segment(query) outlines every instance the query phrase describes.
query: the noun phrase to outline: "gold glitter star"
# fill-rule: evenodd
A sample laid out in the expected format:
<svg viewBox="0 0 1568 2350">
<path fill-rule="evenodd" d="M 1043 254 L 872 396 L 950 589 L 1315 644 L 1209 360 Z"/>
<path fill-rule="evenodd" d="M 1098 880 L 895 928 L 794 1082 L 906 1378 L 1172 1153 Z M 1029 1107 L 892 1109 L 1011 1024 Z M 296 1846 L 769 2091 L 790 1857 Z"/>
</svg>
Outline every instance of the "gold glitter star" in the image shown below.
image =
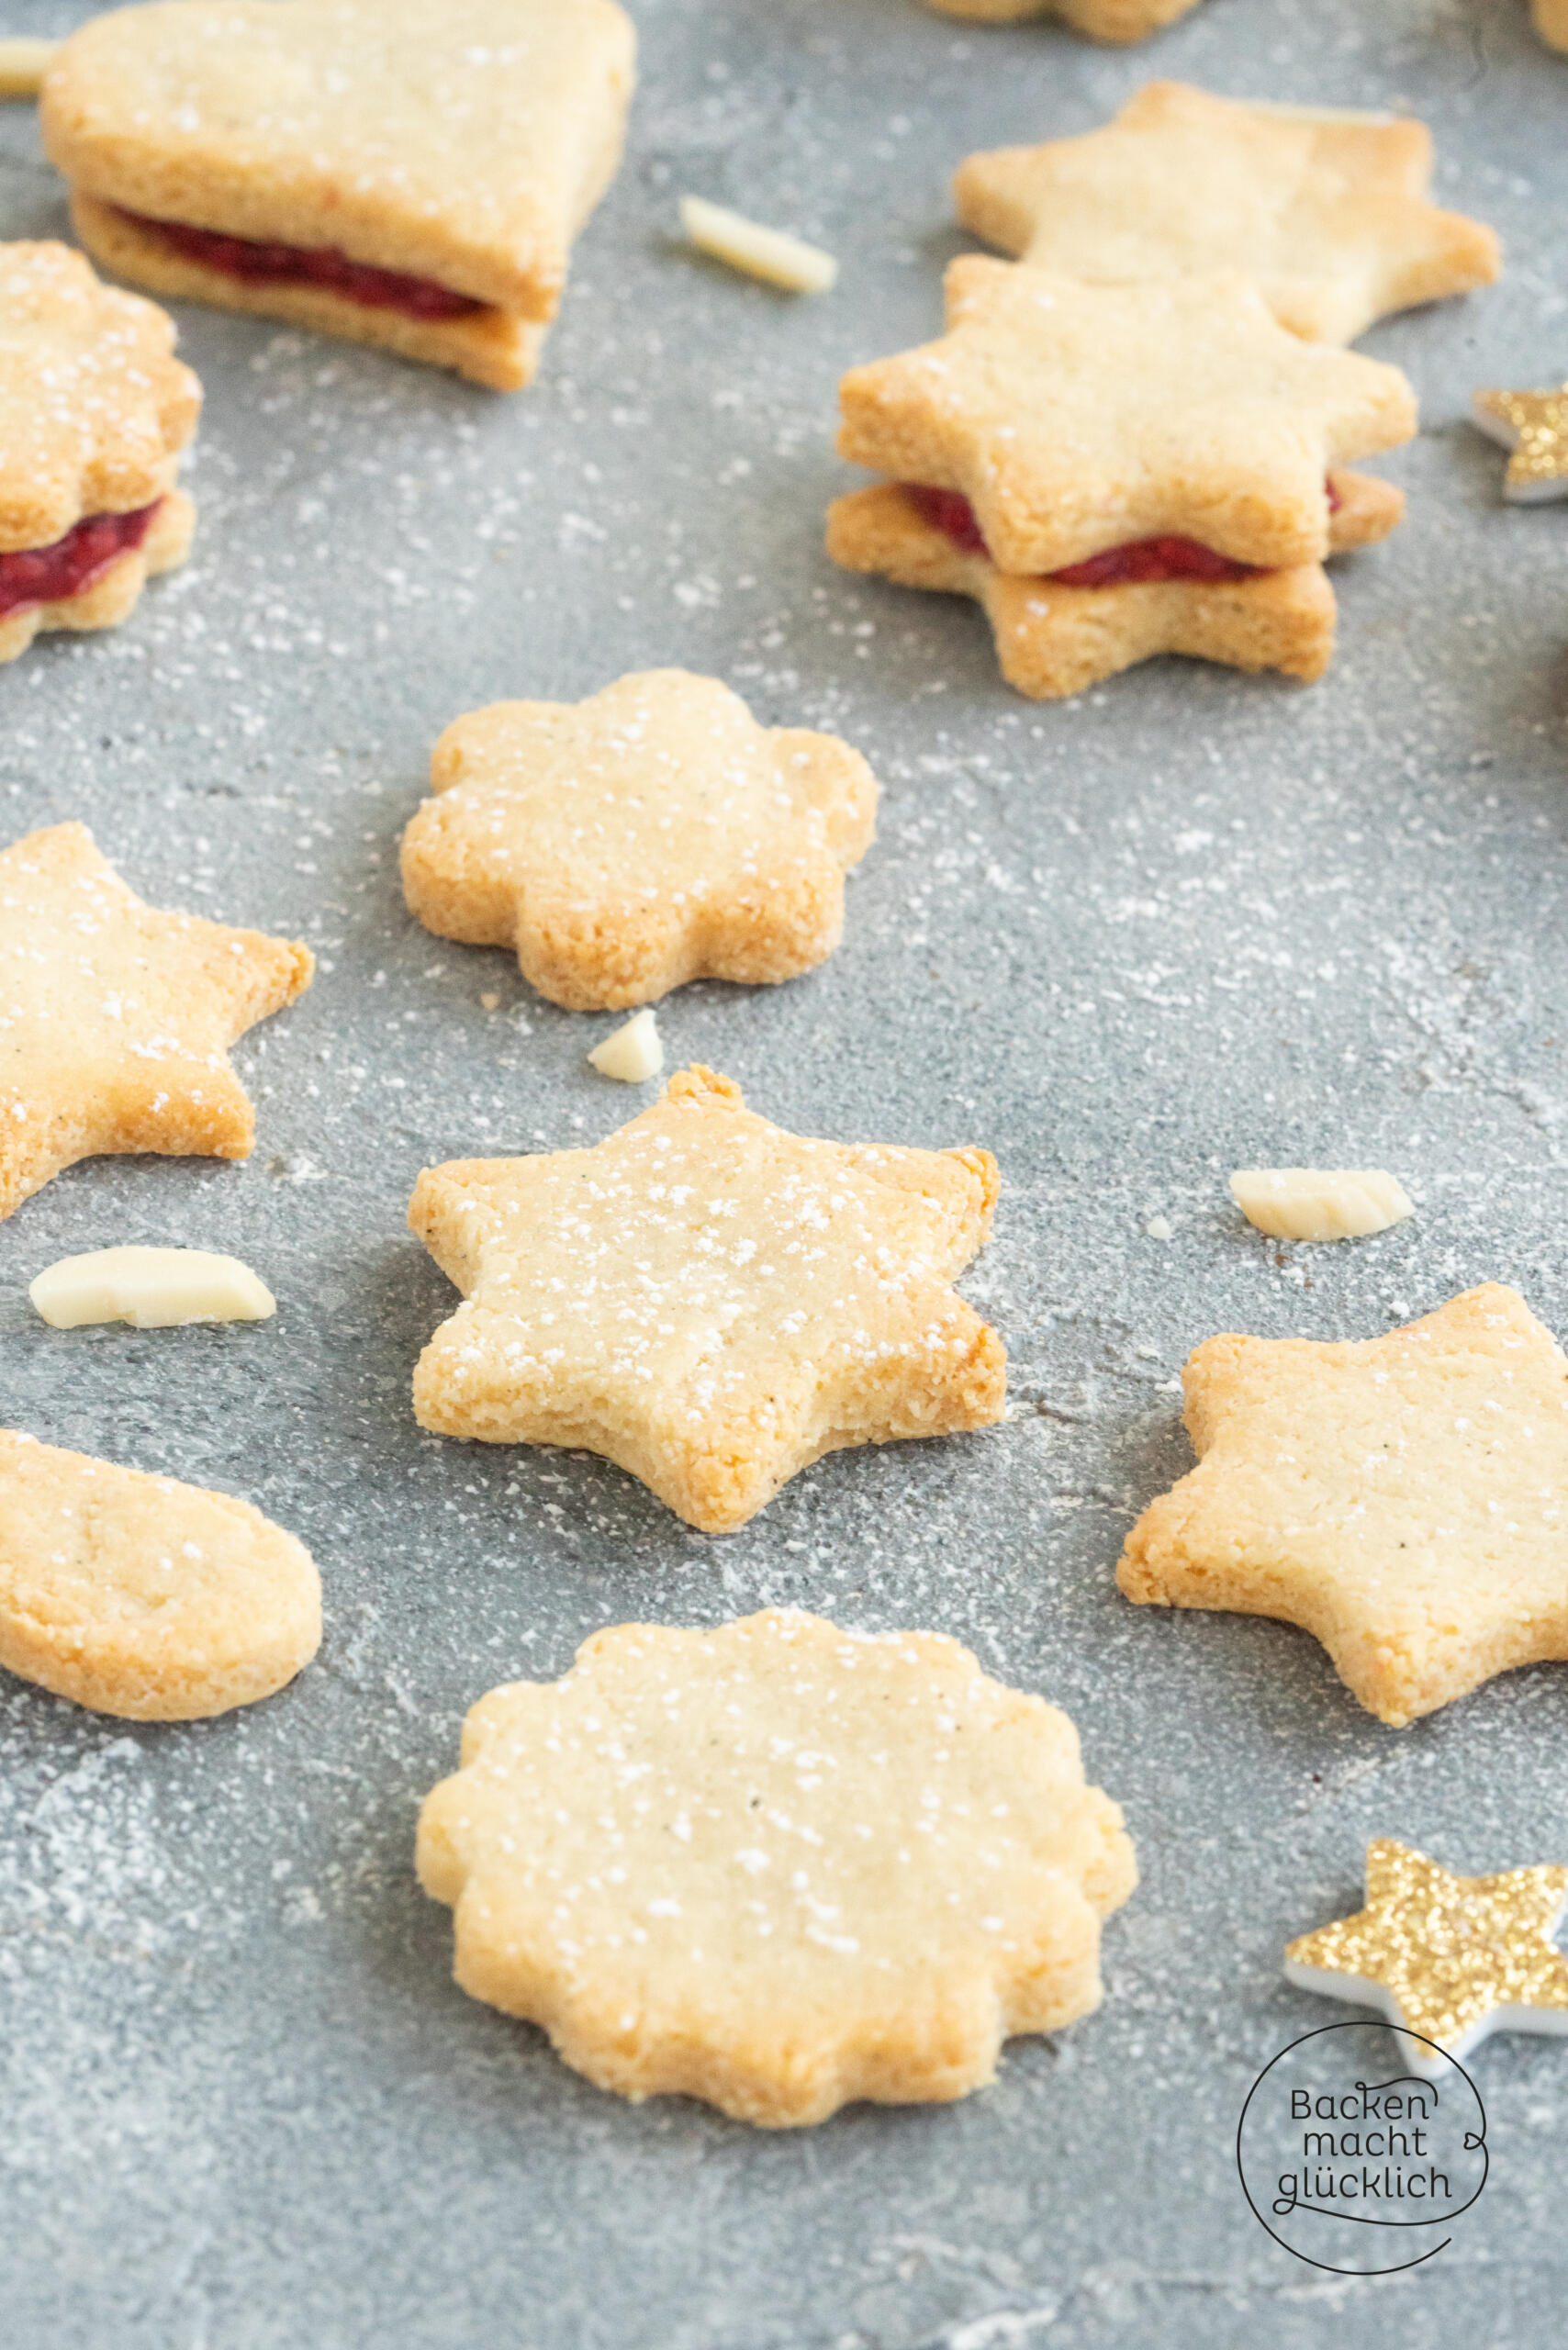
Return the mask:
<svg viewBox="0 0 1568 2350">
<path fill-rule="evenodd" d="M 1568 383 L 1546 392 L 1482 390 L 1473 396 L 1473 419 L 1484 432 L 1512 452 L 1504 484 L 1504 495 L 1509 501 L 1533 503 L 1568 497 Z"/>
<path fill-rule="evenodd" d="M 1401 2038 L 1404 2053 L 1417 2070 L 1432 2076 L 1442 2069 L 1432 2044 L 1456 2060 L 1497 2029 L 1568 2035 L 1568 1962 L 1550 1940 L 1568 1904 L 1568 1867 L 1538 1865 L 1476 1878 L 1461 1877 L 1391 1838 L 1368 1844 L 1365 1908 L 1290 1943 L 1284 1957 L 1285 1978 L 1301 1987 L 1381 2009 L 1393 2024 L 1422 2038 Z"/>
</svg>

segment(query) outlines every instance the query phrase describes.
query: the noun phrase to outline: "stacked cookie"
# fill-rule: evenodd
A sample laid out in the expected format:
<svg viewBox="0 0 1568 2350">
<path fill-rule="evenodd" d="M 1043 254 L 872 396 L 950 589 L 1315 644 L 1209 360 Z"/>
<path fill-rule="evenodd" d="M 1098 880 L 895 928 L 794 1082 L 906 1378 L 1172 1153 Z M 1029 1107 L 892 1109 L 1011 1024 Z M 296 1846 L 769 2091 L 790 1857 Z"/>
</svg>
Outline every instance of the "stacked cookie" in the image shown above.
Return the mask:
<svg viewBox="0 0 1568 2350">
<path fill-rule="evenodd" d="M 885 477 L 830 509 L 828 550 L 846 567 L 976 599 L 991 620 L 1004 677 L 1031 697 L 1067 696 L 1155 654 L 1178 653 L 1313 679 L 1328 666 L 1337 612 L 1325 559 L 1384 538 L 1403 512 L 1399 492 L 1344 466 L 1410 439 L 1417 424 L 1415 395 L 1400 371 L 1337 348 L 1389 311 L 1489 283 L 1499 264 L 1491 231 L 1430 204 L 1431 143 L 1420 124 L 1233 103 L 1174 84 L 1150 85 L 1108 128 L 1082 138 L 970 157 L 955 183 L 960 218 L 1016 261 L 961 260 L 947 273 L 947 332 L 935 343 L 850 372 L 842 383 L 841 453 Z"/>
<path fill-rule="evenodd" d="M 71 184 L 73 223 L 84 247 L 108 270 L 160 294 L 277 319 L 443 366 L 498 390 L 530 382 L 565 283 L 571 242 L 619 164 L 636 50 L 633 25 L 612 0 L 165 0 L 95 17 L 66 42 L 44 82 L 40 122 L 49 155 Z"/>
</svg>

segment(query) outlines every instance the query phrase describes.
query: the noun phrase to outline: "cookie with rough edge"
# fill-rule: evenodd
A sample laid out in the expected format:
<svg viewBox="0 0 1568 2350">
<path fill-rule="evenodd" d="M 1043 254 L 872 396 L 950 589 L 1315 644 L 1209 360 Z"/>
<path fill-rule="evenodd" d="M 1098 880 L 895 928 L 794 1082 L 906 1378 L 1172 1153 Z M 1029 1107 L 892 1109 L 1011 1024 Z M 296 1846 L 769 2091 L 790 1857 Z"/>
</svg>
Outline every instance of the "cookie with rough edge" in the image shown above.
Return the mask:
<svg viewBox="0 0 1568 2350">
<path fill-rule="evenodd" d="M 768 1612 L 707 1632 L 625 1625 L 590 1638 L 563 1679 L 493 1689 L 467 1715 L 459 1772 L 432 1790 L 420 1816 L 417 1866 L 426 1891 L 455 1910 L 455 1979 L 472 1997 L 543 2026 L 565 2062 L 599 2087 L 632 2099 L 686 2093 L 762 2127 L 810 2126 L 853 2100 L 946 2103 L 991 2080 L 1006 2037 L 1057 2031 L 1098 2006 L 1101 1922 L 1133 1892 L 1137 1866 L 1118 1807 L 1084 1778 L 1076 1729 L 1056 1707 L 991 1679 L 956 1640 L 927 1631 L 866 1637 L 801 1612 Z"/>
<path fill-rule="evenodd" d="M 91 632 L 118 626 L 134 611 L 147 579 L 178 568 L 187 557 L 195 529 L 196 508 L 185 493 L 174 488 L 164 493 L 150 515 L 144 535 L 92 568 L 84 583 L 67 593 L 0 610 L 0 665 L 18 657 L 39 633 L 62 631 Z M 0 581 L 4 576 L 4 558 L 0 556 Z"/>
<path fill-rule="evenodd" d="M 228 1048 L 252 1025 L 293 1002 L 309 985 L 314 965 L 307 946 L 143 905 L 101 855 L 83 824 L 63 823 L 28 835 L 0 853 L 0 1218 L 63 1169 L 90 1155 L 139 1153 L 245 1158 L 253 1139 L 253 1110 L 227 1058 Z"/>
<path fill-rule="evenodd" d="M 823 961 L 842 936 L 845 872 L 863 856 L 872 838 L 878 786 L 864 758 L 832 735 L 757 725 L 742 699 L 719 682 L 674 669 L 628 676 L 579 704 L 525 701 L 495 704 L 457 720 L 438 741 L 431 767 L 433 791 L 404 834 L 401 872 L 409 910 L 433 933 L 466 943 L 515 947 L 523 978 L 552 1002 L 579 1010 L 647 1003 L 701 976 L 755 984 L 781 982 Z"/>
<path fill-rule="evenodd" d="M 1568 1360 L 1513 1289 L 1487 1283 L 1407 1326 L 1364 1342 L 1271 1341 L 1227 1334 L 1201 1345 L 1184 1367 L 1185 1420 L 1200 1465 L 1146 1511 L 1128 1536 L 1117 1578 L 1133 1601 L 1266 1615 L 1303 1627 L 1321 1641 L 1348 1688 L 1381 1720 L 1398 1728 L 1465 1695 L 1495 1674 L 1532 1662 L 1568 1660 Z"/>
<path fill-rule="evenodd" d="M 572 241 L 618 167 L 634 69 L 634 29 L 614 0 L 162 0 L 93 18 L 64 43 L 45 80 L 40 116 L 47 151 L 70 182 L 76 233 L 105 265 L 162 293 L 274 318 L 449 367 L 498 390 L 528 382 L 565 285 Z"/>
<path fill-rule="evenodd" d="M 1163 534 L 1180 535 L 1235 562 L 1277 570 L 1320 561 L 1330 548 L 1329 469 L 1408 440 L 1417 426 L 1416 397 L 1399 369 L 1294 336 L 1280 326 L 1255 288 L 1235 273 L 1126 286 L 1088 285 L 1029 267 L 968 255 L 946 272 L 947 332 L 936 342 L 849 371 L 841 383 L 840 453 L 899 482 L 958 490 L 970 504 L 992 561 L 1014 576 L 1051 573 L 1122 545 Z"/>
<path fill-rule="evenodd" d="M 978 236 L 1035 266 L 1100 284 L 1165 280 L 1236 268 L 1253 280 L 1278 320 L 1300 337 L 1348 344 L 1386 314 L 1490 285 L 1501 271 L 1500 242 L 1487 226 L 1429 202 L 1434 151 L 1428 129 L 1414 119 L 1368 119 L 1234 102 L 1177 82 L 1155 82 L 1138 92 L 1109 126 L 1083 136 L 970 155 L 953 181 L 958 218 Z"/>
<path fill-rule="evenodd" d="M 1123 45 L 1135 43 L 1178 20 L 1197 4 L 1197 0 L 930 0 L 940 12 L 969 21 L 1005 24 L 1047 16 L 1058 18 L 1074 30 L 1106 44 Z M 1538 0 L 1538 5 L 1550 5 L 1551 0 Z"/>
<path fill-rule="evenodd" d="M 420 1175 L 409 1222 L 466 1301 L 426 1346 L 413 1380 L 416 1418 L 432 1432 L 498 1443 L 550 1444 L 595 1451 L 630 1472 L 689 1524 L 715 1533 L 745 1525 L 797 1472 L 834 1449 L 979 1428 L 1002 1416 L 1006 1362 L 1001 1341 L 950 1285 L 989 1236 L 998 1184 L 995 1163 L 983 1149 L 924 1150 L 798 1138 L 747 1110 L 731 1081 L 698 1067 L 676 1074 L 660 1101 L 596 1147 L 516 1158 L 449 1162 Z"/>
<path fill-rule="evenodd" d="M 218 1714 L 279 1691 L 316 1654 L 321 1631 L 319 1579 L 308 1550 L 246 1501 L 39 1443 L 29 1436 L 0 1430 L 0 1666 L 55 1694 L 98 1711 L 135 1720 L 185 1720 Z"/>
<path fill-rule="evenodd" d="M 1332 654 L 1336 618 L 1334 592 L 1322 567 L 1312 564 L 1217 583 L 1181 577 L 1086 588 L 1039 578 L 1016 578 L 999 571 L 984 552 L 960 543 L 897 484 L 884 484 L 847 495 L 828 510 L 827 551 L 844 568 L 879 574 L 904 587 L 969 595 L 981 605 L 991 625 L 1003 677 L 1019 691 L 1036 699 L 1071 696 L 1151 656 L 1181 654 L 1252 671 L 1271 669 L 1309 681 L 1324 674 Z M 1331 554 L 1372 543 L 1394 527 L 1404 508 L 1402 493 L 1372 476 L 1338 471 L 1329 478 L 1338 502 L 1330 521 Z"/>
<path fill-rule="evenodd" d="M 55 241 L 0 243 L 0 663 L 17 657 L 41 629 L 97 629 L 118 624 L 133 610 L 147 576 L 176 566 L 188 551 L 196 509 L 174 485 L 180 454 L 195 433 L 202 399 L 199 380 L 174 356 L 175 326 L 153 303 L 101 284 L 84 256 Z"/>
</svg>

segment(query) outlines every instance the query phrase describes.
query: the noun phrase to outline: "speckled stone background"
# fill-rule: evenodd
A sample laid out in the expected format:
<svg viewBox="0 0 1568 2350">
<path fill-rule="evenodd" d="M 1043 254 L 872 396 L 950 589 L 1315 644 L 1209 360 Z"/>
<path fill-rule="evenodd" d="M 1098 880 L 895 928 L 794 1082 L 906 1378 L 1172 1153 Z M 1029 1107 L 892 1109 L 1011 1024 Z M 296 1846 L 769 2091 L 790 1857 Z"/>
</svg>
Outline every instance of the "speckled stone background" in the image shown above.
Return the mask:
<svg viewBox="0 0 1568 2350">
<path fill-rule="evenodd" d="M 1276 2247 L 1243 2203 L 1231 2151 L 1247 2087 L 1287 2040 L 1348 2012 L 1282 1986 L 1283 1941 L 1355 1904 L 1366 1837 L 1393 1832 L 1471 1872 L 1568 1856 L 1568 1669 L 1522 1671 L 1402 1734 L 1362 1713 L 1305 1635 L 1257 1621 L 1130 1609 L 1111 1577 L 1129 1517 L 1188 1464 L 1175 1376 L 1189 1347 L 1217 1329 L 1361 1337 L 1495 1276 L 1568 1331 L 1564 725 L 1568 510 L 1504 508 L 1500 454 L 1463 420 L 1475 385 L 1545 385 L 1568 369 L 1568 66 L 1534 42 L 1522 0 L 1220 0 L 1141 50 L 1104 52 L 1051 27 L 967 28 L 907 0 L 643 0 L 644 73 L 625 171 L 588 229 L 539 386 L 505 400 L 373 354 L 191 309 L 183 346 L 207 384 L 196 558 L 114 636 L 45 642 L 0 678 L 4 834 L 77 816 L 150 900 L 308 936 L 322 959 L 312 994 L 241 1047 L 261 1127 L 248 1164 L 96 1161 L 61 1178 L 0 1231 L 2 1417 L 50 1439 L 246 1494 L 313 1549 L 329 1620 L 320 1660 L 275 1701 L 203 1727 L 134 1728 L 0 1684 L 0 2328 L 9 2350 L 953 2350 L 1546 2344 L 1559 2338 L 1568 2048 L 1513 2038 L 1482 2052 L 1492 2183 L 1431 2266 L 1374 2283 L 1320 2274 Z M 1015 1411 L 992 1433 L 824 1462 L 734 1538 L 698 1537 L 604 1463 L 429 1439 L 409 1416 L 410 1366 L 454 1296 L 402 1224 L 415 1172 L 446 1156 L 591 1142 L 637 1106 L 583 1058 L 610 1024 L 535 1002 L 503 956 L 433 941 L 402 910 L 395 849 L 442 725 L 503 694 L 583 695 L 626 667 L 675 661 L 726 677 L 767 720 L 834 727 L 867 752 L 885 786 L 880 840 L 853 884 L 845 946 L 821 974 L 778 990 L 689 988 L 661 1016 L 671 1056 L 715 1064 L 782 1125 L 832 1136 L 990 1145 L 1006 1179 L 995 1241 L 965 1284 L 1009 1344 Z M 762 2136 L 688 2103 L 624 2107 L 449 1982 L 450 1922 L 411 1876 L 413 1820 L 473 1699 L 499 1679 L 559 1672 L 587 1632 L 627 1617 L 701 1624 L 779 1601 L 868 1628 L 934 1625 L 1073 1712 L 1092 1774 L 1126 1805 L 1145 1882 L 1107 1933 L 1104 2009 L 1058 2041 L 1015 2043 L 995 2088 L 951 2109 L 849 2111 L 813 2133 Z M 1509 250 L 1502 285 L 1373 333 L 1421 391 L 1423 437 L 1385 464 L 1412 502 L 1393 543 L 1338 566 L 1341 651 L 1316 688 L 1163 662 L 1062 707 L 1013 699 L 971 609 L 839 576 L 819 551 L 840 370 L 935 330 L 951 168 L 972 147 L 1092 127 L 1154 73 L 1246 95 L 1411 107 L 1436 127 L 1443 197 L 1497 224 Z M 49 1332 L 28 1312 L 26 1281 L 61 1253 L 137 1238 L 238 1250 L 278 1292 L 275 1323 L 218 1330 Z M 1316 1252 L 1265 1245 L 1228 1203 L 1233 1164 L 1388 1164 L 1419 1200 L 1417 1220 L 1371 1243 Z M 833 297 L 795 304 L 693 259 L 671 240 L 675 196 L 689 187 L 821 236 L 845 263 Z M 0 114 L 0 226 L 7 236 L 66 230 L 26 106 Z M 62 29 L 75 11 L 12 0 L 8 29 Z"/>
</svg>

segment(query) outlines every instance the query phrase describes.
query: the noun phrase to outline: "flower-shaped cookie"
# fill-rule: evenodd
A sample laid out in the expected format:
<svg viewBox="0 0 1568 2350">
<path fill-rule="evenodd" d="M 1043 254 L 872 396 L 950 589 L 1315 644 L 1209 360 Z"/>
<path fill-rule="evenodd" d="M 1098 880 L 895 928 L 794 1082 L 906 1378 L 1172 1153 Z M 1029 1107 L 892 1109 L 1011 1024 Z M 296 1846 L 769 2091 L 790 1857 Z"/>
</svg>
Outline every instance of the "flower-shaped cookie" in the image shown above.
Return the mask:
<svg viewBox="0 0 1568 2350">
<path fill-rule="evenodd" d="M 174 324 L 155 304 L 101 284 L 83 256 L 54 241 L 0 244 L 0 663 L 17 657 L 41 629 L 95 629 L 116 624 L 133 609 L 146 577 L 183 562 L 194 525 L 194 507 L 174 486 L 178 457 L 196 431 L 201 388 L 192 371 L 174 358 Z"/>
<path fill-rule="evenodd" d="M 1358 1699 L 1387 1724 L 1404 1726 L 1518 1664 L 1568 1658 L 1568 1360 L 1516 1292 L 1490 1283 L 1377 1340 L 1335 1343 L 1218 1336 L 1196 1349 L 1184 1370 L 1185 1420 L 1201 1464 L 1147 1510 L 1128 1536 L 1117 1579 L 1129 1599 L 1278 1617 L 1314 1633 Z"/>
<path fill-rule="evenodd" d="M 1358 118 L 1226 100 L 1177 82 L 1147 84 L 1106 128 L 1082 136 L 969 156 L 953 184 L 959 218 L 978 235 L 1034 265 L 1082 280 L 1123 284 L 1239 270 L 1255 283 L 1280 322 L 1303 337 L 1346 344 L 1387 313 L 1491 284 L 1502 265 L 1497 237 L 1484 224 L 1439 208 L 1428 199 L 1433 167 L 1431 133 L 1419 121 Z"/>
<path fill-rule="evenodd" d="M 309 983 L 314 959 L 306 946 L 146 907 L 103 859 L 84 825 L 65 823 L 28 835 L 0 854 L 0 1218 L 64 1168 L 87 1156 L 116 1153 L 198 1154 L 235 1159 L 249 1155 L 253 1135 L 252 1107 L 227 1060 L 227 1049 L 252 1024 L 293 1002 Z"/>
<path fill-rule="evenodd" d="M 878 787 L 863 758 L 832 735 L 758 726 L 739 697 L 714 680 L 670 669 L 626 677 L 582 703 L 502 702 L 457 720 L 440 739 L 431 761 L 434 791 L 407 829 L 401 856 L 409 907 L 432 932 L 467 943 L 515 946 L 522 975 L 549 1000 L 577 1010 L 645 1003 L 700 976 L 756 983 L 784 980 L 824 960 L 842 935 L 845 870 L 858 862 L 872 839 Z"/>
<path fill-rule="evenodd" d="M 84 245 L 109 267 L 159 292 L 268 316 L 457 369 L 479 383 L 508 390 L 529 381 L 565 282 L 571 241 L 617 167 L 633 72 L 633 27 L 611 0 L 161 0 L 95 17 L 64 43 L 43 84 L 41 120 L 48 153 L 72 184 L 73 221 Z"/>
<path fill-rule="evenodd" d="M 1242 566 L 1214 564 L 1211 576 L 1136 576 L 1099 585 L 1076 585 L 1060 578 L 1012 576 L 990 561 L 963 500 L 885 483 L 839 498 L 828 512 L 827 549 L 847 569 L 879 574 L 904 587 L 969 595 L 981 605 L 992 627 L 1002 675 L 1019 691 L 1035 699 L 1070 696 L 1146 659 L 1168 654 L 1201 658 L 1247 670 L 1274 669 L 1308 681 L 1324 674 L 1332 654 L 1336 621 L 1335 595 L 1323 567 L 1315 564 L 1247 574 Z M 1331 475 L 1330 554 L 1373 543 L 1394 526 L 1403 509 L 1402 493 L 1375 477 L 1338 470 Z"/>
<path fill-rule="evenodd" d="M 495 1442 L 544 1443 L 591 1449 L 627 1469 L 689 1523 L 715 1532 L 744 1525 L 795 1473 L 834 1449 L 977 1428 L 1002 1417 L 1006 1377 L 1002 1342 L 950 1286 L 989 1235 L 998 1178 L 986 1152 L 849 1146 L 791 1136 L 745 1110 L 737 1087 L 696 1068 L 672 1079 L 664 1099 L 592 1149 L 452 1163 L 422 1172 L 409 1205 L 409 1224 L 467 1300 L 427 1345 L 414 1377 L 415 1416 L 431 1431 Z"/>
<path fill-rule="evenodd" d="M 1100 1924 L 1134 1889 L 1136 1867 L 1118 1807 L 1084 1780 L 1075 1728 L 1056 1707 L 989 1679 L 962 1646 L 928 1631 L 863 1637 L 802 1613 L 767 1613 L 708 1632 L 629 1625 L 595 1635 L 563 1680 L 494 1689 L 467 1716 L 459 1773 L 435 1788 L 420 1813 L 417 1863 L 427 1892 L 455 1908 L 455 1978 L 473 1997 L 542 2025 L 565 2060 L 596 2084 L 636 2100 L 659 2093 L 688 2093 L 764 2127 L 813 2124 L 851 2100 L 948 2101 L 990 2080 L 1005 2037 L 1059 2029 L 1098 2005 Z"/>
<path fill-rule="evenodd" d="M 955 490 L 969 499 L 991 561 L 1011 575 L 1053 573 L 1119 546 L 1174 533 L 1233 562 L 1275 569 L 1320 561 L 1331 546 L 1328 468 L 1407 440 L 1416 429 L 1416 397 L 1399 369 L 1297 338 L 1278 324 L 1255 288 L 1238 274 L 1180 278 L 1133 286 L 1086 285 L 1042 271 L 971 255 L 952 264 L 946 277 L 949 331 L 937 342 L 850 371 L 841 384 L 841 453 L 900 482 Z"/>
<path fill-rule="evenodd" d="M 320 1590 L 315 1564 L 300 1543 L 242 1500 L 38 1443 L 30 1437 L 0 1429 L 0 1666 L 85 1707 L 136 1720 L 183 1720 L 213 1715 L 271 1695 L 296 1675 L 316 1652 L 320 1638 Z"/>
</svg>

